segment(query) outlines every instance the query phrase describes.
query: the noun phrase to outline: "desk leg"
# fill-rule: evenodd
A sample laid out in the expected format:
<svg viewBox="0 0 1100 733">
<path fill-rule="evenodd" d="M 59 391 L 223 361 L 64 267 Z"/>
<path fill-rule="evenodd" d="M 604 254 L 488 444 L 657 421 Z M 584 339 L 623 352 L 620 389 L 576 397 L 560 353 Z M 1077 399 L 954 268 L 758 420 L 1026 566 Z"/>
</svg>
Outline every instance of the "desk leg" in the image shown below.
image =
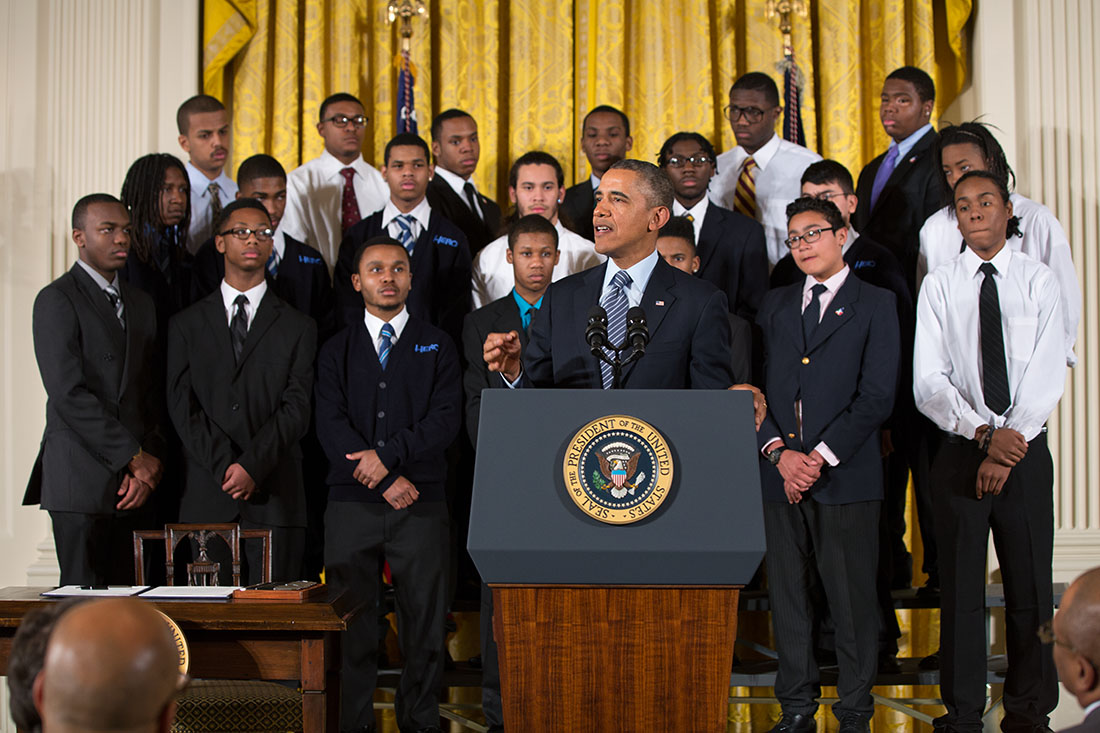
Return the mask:
<svg viewBox="0 0 1100 733">
<path fill-rule="evenodd" d="M 330 671 L 327 666 L 339 664 L 338 655 L 332 653 L 331 639 L 328 635 L 319 638 L 303 639 L 301 643 L 301 669 L 303 728 L 304 733 L 322 733 L 326 731 L 338 733 L 339 729 L 338 702 L 339 698 L 339 682 L 337 668 Z"/>
</svg>

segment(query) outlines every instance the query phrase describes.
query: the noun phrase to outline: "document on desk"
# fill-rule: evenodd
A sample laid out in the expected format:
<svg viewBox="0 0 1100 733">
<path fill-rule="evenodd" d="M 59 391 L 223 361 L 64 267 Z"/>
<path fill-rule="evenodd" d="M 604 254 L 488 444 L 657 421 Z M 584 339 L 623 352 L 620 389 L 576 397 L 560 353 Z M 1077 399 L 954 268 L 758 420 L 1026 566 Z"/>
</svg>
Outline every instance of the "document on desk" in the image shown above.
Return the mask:
<svg viewBox="0 0 1100 733">
<path fill-rule="evenodd" d="M 67 585 L 39 594 L 44 597 L 116 597 L 135 596 L 151 588 L 151 586 L 93 586 Z"/>
<path fill-rule="evenodd" d="M 157 586 L 141 593 L 142 598 L 159 599 L 186 600 L 202 600 L 227 599 L 231 597 L 234 591 L 238 590 L 241 586 Z"/>
</svg>

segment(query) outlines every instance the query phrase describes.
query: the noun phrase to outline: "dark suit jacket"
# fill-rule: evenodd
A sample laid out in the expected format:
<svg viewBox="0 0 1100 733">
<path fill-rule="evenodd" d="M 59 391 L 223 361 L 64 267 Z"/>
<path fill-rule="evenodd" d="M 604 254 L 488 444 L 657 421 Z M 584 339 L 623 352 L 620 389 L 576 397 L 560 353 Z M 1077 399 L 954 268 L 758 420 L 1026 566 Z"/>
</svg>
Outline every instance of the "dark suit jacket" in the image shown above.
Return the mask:
<svg viewBox="0 0 1100 733">
<path fill-rule="evenodd" d="M 564 199 L 559 212 L 565 226 L 576 233 L 590 241 L 594 241 L 593 211 L 595 204 L 591 176 L 567 189 Z"/>
<path fill-rule="evenodd" d="M 765 384 L 768 412 L 758 432 L 759 449 L 777 437 L 788 447 L 808 454 L 823 440 L 840 462 L 835 468 L 827 465 L 807 496 L 827 505 L 883 499 L 883 483 L 879 428 L 891 414 L 895 396 L 900 349 L 894 295 L 849 275 L 828 307 L 808 346 L 804 344 L 802 325 L 802 282 L 768 292 L 758 315 L 765 346 Z M 780 471 L 761 457 L 761 480 L 765 501 L 786 502 Z M 796 412 L 796 399 L 802 402 L 801 440 Z"/>
<path fill-rule="evenodd" d="M 465 235 L 433 205 L 427 230 L 423 231 L 415 244 L 411 263 L 412 287 L 405 305 L 411 315 L 425 320 L 443 329 L 456 344 L 459 340 L 464 316 L 470 311 L 471 294 L 472 260 Z M 349 229 L 340 246 L 334 274 L 334 290 L 336 298 L 337 324 L 340 328 L 361 320 L 364 308 L 361 294 L 355 291 L 351 283 L 351 275 L 355 270 L 354 255 L 361 244 L 369 238 L 385 233 L 381 210 Z"/>
<path fill-rule="evenodd" d="M 488 334 L 515 331 L 519 334 L 521 348 L 526 351 L 528 340 L 527 332 L 522 326 L 522 320 L 512 292 L 466 315 L 462 336 L 462 343 L 465 366 L 463 379 L 467 433 L 472 444 L 476 447 L 479 421 L 481 395 L 482 389 L 504 387 L 503 382 L 499 374 L 489 372 L 483 357 L 483 346 Z"/>
<path fill-rule="evenodd" d="M 39 292 L 33 307 L 34 350 L 47 396 L 45 432 L 23 501 L 52 511 L 113 514 L 125 468 L 140 449 L 162 459 L 165 453 L 161 429 L 163 384 L 157 369 L 156 319 L 152 300 L 146 293 L 124 282 L 119 282 L 127 326 L 124 331 L 103 291 L 78 264 Z"/>
<path fill-rule="evenodd" d="M 440 177 L 434 177 L 428 185 L 427 198 L 432 209 L 439 212 L 463 232 L 468 243 L 471 257 L 499 236 L 502 218 L 501 209 L 495 202 L 478 192 L 478 202 L 485 217 L 484 221 L 474 213 L 464 199 L 458 195 L 450 185 Z"/>
<path fill-rule="evenodd" d="M 444 452 L 458 434 L 461 420 L 461 382 L 457 351 L 448 336 L 438 328 L 411 316 L 390 354 L 385 372 L 381 368 L 371 336 L 362 320 L 340 331 L 321 348 L 316 391 L 318 436 L 329 458 L 329 500 L 384 502 L 382 494 L 399 475 L 406 478 L 420 491 L 419 501 L 443 501 L 447 467 Z M 373 447 L 389 473 L 375 489 L 367 489 L 352 477 L 355 466 L 344 455 Z"/>
<path fill-rule="evenodd" d="M 326 263 L 319 251 L 285 234 L 279 233 L 284 239 L 284 255 L 279 265 L 277 278 L 267 277 L 268 284 L 277 295 L 300 312 L 312 317 L 317 324 L 319 341 L 332 334 L 335 326 L 334 297 Z M 192 280 L 192 301 L 195 302 L 219 289 L 224 276 L 224 256 L 216 250 L 213 237 L 200 247 L 194 257 Z"/>
<path fill-rule="evenodd" d="M 942 207 L 941 173 L 935 169 L 933 149 L 939 136 L 933 129 L 918 140 L 906 158 L 898 160 L 872 211 L 870 204 L 874 179 L 886 153 L 881 154 L 865 166 L 860 173 L 856 190 L 859 200 L 852 222 L 857 231 L 888 248 L 897 258 L 902 267 L 913 301 L 916 297 L 915 278 L 919 247 L 919 232 L 926 218 Z"/>
<path fill-rule="evenodd" d="M 658 258 L 640 304 L 646 312 L 651 339 L 643 357 L 623 369 L 622 387 L 628 389 L 725 389 L 733 384 L 730 368 L 730 333 L 725 296 L 712 285 L 680 271 Z M 600 366 L 584 339 L 588 311 L 600 300 L 607 267 L 605 263 L 553 283 L 546 293 L 541 307 L 532 320 L 529 343 L 523 359 L 524 383 L 537 387 L 602 388 Z"/>
<path fill-rule="evenodd" d="M 749 383 L 753 381 L 752 373 L 753 337 L 753 323 L 730 312 L 728 316 L 731 338 L 731 370 L 734 384 Z"/>
<path fill-rule="evenodd" d="M 1061 733 L 1100 733 L 1100 710 L 1094 710 L 1091 714 L 1086 717 L 1079 725 L 1064 729 Z"/>
<path fill-rule="evenodd" d="M 169 319 L 192 303 L 191 282 L 193 267 L 193 258 L 189 251 L 180 246 L 171 246 L 170 251 L 169 279 L 154 262 L 142 262 L 133 250 L 119 274 L 121 279 L 141 289 L 152 298 L 156 310 L 157 326 L 157 335 L 161 345 L 159 352 L 163 356 L 163 346 Z"/>
<path fill-rule="evenodd" d="M 763 227 L 755 220 L 711 203 L 707 208 L 697 244 L 697 254 L 700 259 L 699 277 L 712 283 L 726 294 L 730 311 L 752 322 L 768 285 L 768 262 Z"/>
<path fill-rule="evenodd" d="M 247 335 L 239 364 L 235 364 L 226 314 L 219 290 L 177 315 L 170 323 L 168 341 L 168 397 L 170 416 L 183 445 L 186 460 L 185 484 L 180 511 L 180 521 L 223 522 L 239 517 L 272 526 L 305 527 L 305 505 L 299 441 L 308 429 L 316 343 L 316 324 L 269 290 L 261 301 Z M 224 473 L 231 463 L 239 463 L 256 482 L 258 490 L 249 501 L 235 501 L 220 489 Z"/>
</svg>

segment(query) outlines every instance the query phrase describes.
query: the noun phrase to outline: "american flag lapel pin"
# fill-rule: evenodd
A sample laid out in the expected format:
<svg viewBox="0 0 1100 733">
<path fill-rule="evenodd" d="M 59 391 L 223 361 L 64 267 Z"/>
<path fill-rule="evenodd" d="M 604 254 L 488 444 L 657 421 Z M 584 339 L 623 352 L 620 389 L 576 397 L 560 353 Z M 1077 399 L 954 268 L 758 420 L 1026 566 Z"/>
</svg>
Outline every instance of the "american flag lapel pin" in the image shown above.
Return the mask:
<svg viewBox="0 0 1100 733">
<path fill-rule="evenodd" d="M 844 307 L 840 307 L 834 311 L 835 315 L 839 317 L 843 315 L 845 310 Z"/>
<path fill-rule="evenodd" d="M 666 303 L 662 300 L 658 300 L 654 302 L 656 306 L 662 306 L 662 308 L 665 304 Z"/>
</svg>

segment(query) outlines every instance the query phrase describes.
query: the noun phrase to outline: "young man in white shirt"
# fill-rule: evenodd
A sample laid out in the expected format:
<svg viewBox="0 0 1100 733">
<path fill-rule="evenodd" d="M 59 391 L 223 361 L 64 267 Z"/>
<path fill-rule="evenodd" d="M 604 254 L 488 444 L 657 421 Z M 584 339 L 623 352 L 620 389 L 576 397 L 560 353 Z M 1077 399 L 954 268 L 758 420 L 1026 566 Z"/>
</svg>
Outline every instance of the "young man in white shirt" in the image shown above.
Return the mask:
<svg viewBox="0 0 1100 733">
<path fill-rule="evenodd" d="M 189 180 L 191 193 L 191 213 L 188 242 L 188 248 L 192 254 L 213 234 L 213 225 L 221 210 L 235 198 L 239 187 L 225 174 L 224 167 L 228 161 L 231 132 L 228 113 L 220 101 L 210 95 L 197 95 L 184 102 L 176 112 L 180 146 L 190 156 L 185 165 Z"/>
<path fill-rule="evenodd" d="M 552 280 L 556 281 L 568 275 L 587 269 L 604 261 L 604 257 L 596 253 L 594 243 L 567 229 L 559 220 L 559 208 L 564 196 L 564 173 L 558 160 L 544 151 L 533 151 L 524 154 L 512 164 L 509 182 L 509 198 L 516 206 L 517 220 L 534 213 L 549 220 L 557 231 L 559 259 L 553 269 Z M 501 236 L 476 254 L 473 265 L 473 306 L 479 308 L 508 294 L 515 284 L 513 267 L 507 258 L 509 247 L 509 236 Z"/>
<path fill-rule="evenodd" d="M 340 242 L 348 229 L 385 205 L 390 193 L 378 170 L 364 160 L 361 150 L 368 120 L 361 102 L 351 94 L 337 93 L 327 98 L 321 105 L 317 129 L 324 142 L 324 150 L 319 157 L 309 161 L 289 173 L 287 183 L 287 202 L 282 224 L 282 230 L 299 241 L 310 243 L 321 252 L 331 273 L 334 267 Z"/>
<path fill-rule="evenodd" d="M 1004 696 L 1003 731 L 1048 731 L 1048 715 L 1057 702 L 1057 683 L 1050 649 L 1042 646 L 1034 631 L 1052 616 L 1053 475 L 1044 424 L 1063 394 L 1065 358 L 1060 288 L 1051 269 L 1005 244 L 1020 232 L 1006 186 L 987 170 L 964 174 L 955 187 L 955 212 L 968 249 L 929 275 L 923 283 L 918 302 L 914 366 L 914 394 L 918 408 L 942 430 L 942 442 L 932 462 L 931 483 L 938 547 L 951 550 L 938 554 L 941 588 L 940 687 L 947 713 L 935 721 L 936 731 L 981 732 L 986 690 L 986 620 L 984 612 L 987 542 L 992 531 L 1006 592 L 1006 635 L 1009 654 Z"/>
</svg>

